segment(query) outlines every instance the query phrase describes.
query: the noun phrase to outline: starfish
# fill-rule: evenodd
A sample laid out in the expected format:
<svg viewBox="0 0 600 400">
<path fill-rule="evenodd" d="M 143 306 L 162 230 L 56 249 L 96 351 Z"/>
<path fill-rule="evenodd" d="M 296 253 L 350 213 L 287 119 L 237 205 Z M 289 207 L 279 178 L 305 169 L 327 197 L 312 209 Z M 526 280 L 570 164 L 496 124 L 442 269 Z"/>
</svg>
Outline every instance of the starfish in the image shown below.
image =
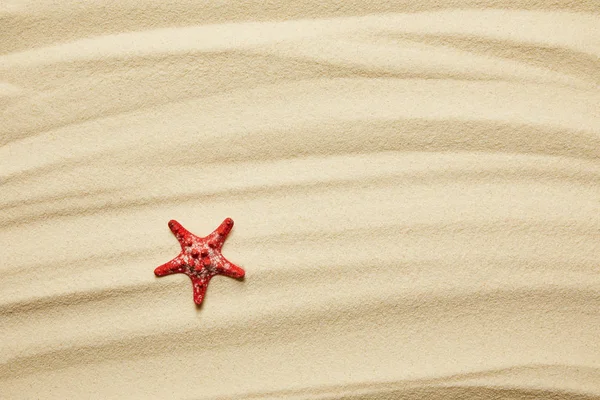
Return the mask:
<svg viewBox="0 0 600 400">
<path fill-rule="evenodd" d="M 217 274 L 239 279 L 244 277 L 245 271 L 227 260 L 221 253 L 221 249 L 234 224 L 232 218 L 227 218 L 212 233 L 205 237 L 199 237 L 186 230 L 181 224 L 174 220 L 169 221 L 168 226 L 180 243 L 182 250 L 180 254 L 172 260 L 156 268 L 154 272 L 157 277 L 178 273 L 183 273 L 189 276 L 193 285 L 194 302 L 198 305 L 202 304 L 210 279 Z"/>
</svg>

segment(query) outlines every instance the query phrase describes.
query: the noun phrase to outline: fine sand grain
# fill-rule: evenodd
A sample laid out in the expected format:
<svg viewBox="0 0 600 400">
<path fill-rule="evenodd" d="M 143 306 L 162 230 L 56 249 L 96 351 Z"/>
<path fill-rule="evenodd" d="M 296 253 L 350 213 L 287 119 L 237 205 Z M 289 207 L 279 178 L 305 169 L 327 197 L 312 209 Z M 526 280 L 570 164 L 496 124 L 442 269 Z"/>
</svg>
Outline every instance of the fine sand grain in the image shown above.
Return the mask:
<svg viewBox="0 0 600 400">
<path fill-rule="evenodd" d="M 10 0 L 0 2 L 0 399 L 168 398 L 189 399 L 496 399 L 600 399 L 600 2 L 593 1 L 440 1 L 302 0 L 298 1 L 164 0 L 83 1 Z M 227 216 L 237 223 L 223 250 L 227 257 L 247 270 L 244 282 L 218 276 L 211 282 L 203 307 L 194 307 L 190 280 L 181 274 L 155 279 L 152 269 L 176 256 L 180 247 L 166 225 L 173 218 L 198 235 L 207 234 Z"/>
</svg>

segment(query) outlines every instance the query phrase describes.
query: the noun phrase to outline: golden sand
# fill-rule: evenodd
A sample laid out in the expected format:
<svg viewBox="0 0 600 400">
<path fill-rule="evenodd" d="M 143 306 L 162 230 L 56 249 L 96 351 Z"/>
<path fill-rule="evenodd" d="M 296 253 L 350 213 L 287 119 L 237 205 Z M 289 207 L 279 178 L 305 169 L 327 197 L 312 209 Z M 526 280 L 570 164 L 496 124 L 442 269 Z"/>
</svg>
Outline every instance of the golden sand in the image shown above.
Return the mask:
<svg viewBox="0 0 600 400">
<path fill-rule="evenodd" d="M 130 398 L 233 399 L 600 399 L 600 3 L 593 1 L 251 1 L 93 1 L 7 0 L 0 5 L 0 399 Z M 166 222 L 174 218 L 198 235 L 207 234 L 228 216 L 237 223 L 222 252 L 247 271 L 244 282 L 216 276 L 201 309 L 194 307 L 190 280 L 182 274 L 156 279 L 152 270 L 180 252 Z"/>
</svg>

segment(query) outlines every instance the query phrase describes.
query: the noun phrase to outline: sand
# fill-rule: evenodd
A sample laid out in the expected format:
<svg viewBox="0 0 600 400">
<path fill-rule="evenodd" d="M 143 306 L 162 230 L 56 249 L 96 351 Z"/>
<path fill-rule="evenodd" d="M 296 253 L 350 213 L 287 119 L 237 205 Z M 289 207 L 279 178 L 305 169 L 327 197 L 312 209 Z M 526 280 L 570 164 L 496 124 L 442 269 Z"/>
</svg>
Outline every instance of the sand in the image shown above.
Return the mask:
<svg viewBox="0 0 600 400">
<path fill-rule="evenodd" d="M 227 399 L 600 399 L 600 4 L 594 1 L 284 1 L 150 0 L 143 1 L 7 0 L 0 7 L 0 399 L 130 398 Z M 196 234 L 207 235 L 227 216 L 237 223 L 222 252 L 247 271 L 244 282 L 220 276 L 211 281 L 203 307 L 194 307 L 190 279 L 180 274 L 156 279 L 152 270 L 180 252 L 166 222 L 175 218 Z"/>
</svg>

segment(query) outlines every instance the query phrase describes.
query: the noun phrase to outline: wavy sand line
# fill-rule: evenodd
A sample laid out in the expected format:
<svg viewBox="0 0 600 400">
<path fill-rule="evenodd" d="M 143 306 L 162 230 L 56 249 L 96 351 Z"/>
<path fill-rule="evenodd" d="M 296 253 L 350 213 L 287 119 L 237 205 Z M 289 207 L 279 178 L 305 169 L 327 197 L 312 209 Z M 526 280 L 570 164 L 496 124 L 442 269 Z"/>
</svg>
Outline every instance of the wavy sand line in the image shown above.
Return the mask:
<svg viewBox="0 0 600 400">
<path fill-rule="evenodd" d="M 120 3 L 22 0 L 0 6 L 5 35 L 0 40 L 0 239 L 0 398 L 13 398 L 368 399 L 466 399 L 599 398 L 600 223 L 599 8 L 595 0 L 564 4 L 544 0 L 518 6 L 503 0 L 484 5 L 479 1 L 300 1 L 292 3 L 129 0 Z M 165 224 L 174 217 L 199 234 L 209 231 L 227 215 L 237 222 L 224 253 L 247 269 L 247 280 L 214 279 L 202 310 L 193 307 L 189 280 L 183 276 L 155 279 L 151 269 L 176 254 L 178 246 Z"/>
</svg>

